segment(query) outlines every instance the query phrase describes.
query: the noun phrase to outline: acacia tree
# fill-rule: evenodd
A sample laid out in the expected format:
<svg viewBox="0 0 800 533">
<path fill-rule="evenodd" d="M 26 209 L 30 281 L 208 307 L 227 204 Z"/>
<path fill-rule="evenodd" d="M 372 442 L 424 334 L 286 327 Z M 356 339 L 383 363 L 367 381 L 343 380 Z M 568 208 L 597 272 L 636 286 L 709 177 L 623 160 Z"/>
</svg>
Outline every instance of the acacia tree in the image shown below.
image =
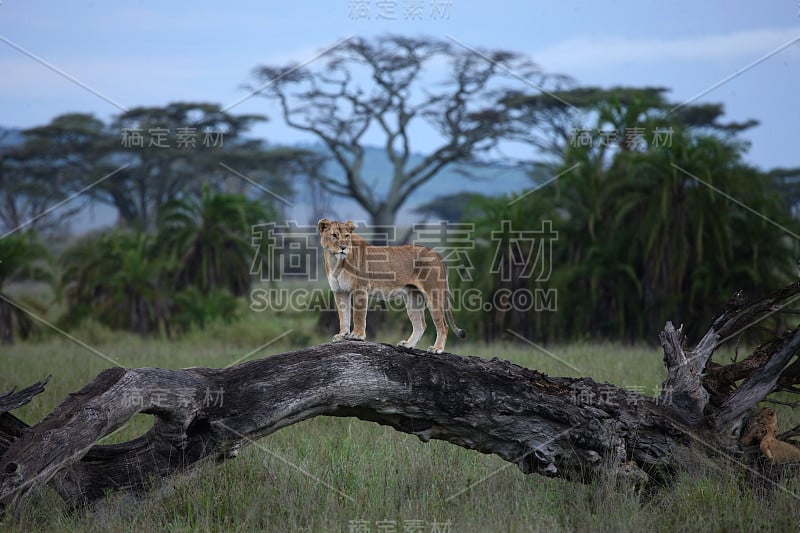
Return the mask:
<svg viewBox="0 0 800 533">
<path fill-rule="evenodd" d="M 665 128 L 670 126 L 684 130 L 699 130 L 729 136 L 757 125 L 757 121 L 751 119 L 744 122 L 720 122 L 725 112 L 721 104 L 695 104 L 678 106 L 667 99 L 668 88 L 647 86 L 643 87 L 618 86 L 607 88 L 589 86 L 585 87 L 565 87 L 546 93 L 530 93 L 519 91 L 510 91 L 503 95 L 503 103 L 508 109 L 509 119 L 519 126 L 512 133 L 514 139 L 528 144 L 537 151 L 536 161 L 531 164 L 535 170 L 542 170 L 544 179 L 550 178 L 560 167 L 568 151 L 576 146 L 585 147 L 588 143 L 595 152 L 606 152 L 610 148 L 625 152 L 638 151 L 646 137 L 652 139 L 653 128 Z M 608 142 L 598 142 L 599 131 L 618 132 L 613 138 L 607 138 Z M 638 136 L 626 134 L 629 127 L 632 131 L 646 125 L 645 132 Z M 594 135 L 593 139 L 581 138 L 581 132 Z M 534 172 L 534 178 L 541 177 Z"/>
<path fill-rule="evenodd" d="M 65 221 L 83 208 L 84 202 L 76 200 L 52 209 L 57 204 L 109 171 L 95 162 L 97 145 L 107 137 L 105 126 L 101 121 L 88 114 L 71 113 L 56 117 L 49 124 L 21 131 L 22 142 L 10 141 L 0 148 L 0 235 L 21 229 L 35 229 L 40 233 L 51 233 L 65 230 Z"/>
<path fill-rule="evenodd" d="M 177 102 L 161 107 L 138 107 L 121 114 L 107 124 L 89 114 L 67 114 L 54 118 L 49 124 L 23 131 L 23 141 L 0 147 L 0 234 L 32 224 L 40 233 L 64 229 L 64 222 L 81 209 L 89 199 L 117 208 L 121 225 L 155 230 L 156 215 L 161 205 L 187 193 L 199 196 L 204 183 L 213 190 L 244 194 L 275 205 L 277 198 L 291 197 L 294 191 L 289 177 L 311 173 L 319 157 L 308 150 L 267 146 L 263 141 L 244 138 L 251 124 L 266 118 L 255 115 L 235 115 L 225 112 L 218 104 Z"/>
<path fill-rule="evenodd" d="M 260 66 L 254 76 L 265 84 L 257 89 L 259 94 L 278 103 L 287 126 L 314 135 L 329 151 L 341 175 L 323 174 L 318 178 L 321 187 L 333 194 L 351 197 L 367 212 L 375 225 L 392 225 L 400 209 L 414 191 L 432 179 L 447 165 L 476 158 L 492 149 L 513 126 L 507 119 L 507 108 L 499 97 L 504 92 L 499 85 L 512 72 L 533 86 L 540 86 L 546 79 L 536 66 L 519 54 L 506 51 L 469 51 L 446 41 L 389 35 L 373 40 L 351 39 L 327 53 L 319 66 Z M 392 168 L 391 177 L 367 176 L 364 171 L 365 143 L 375 135 L 384 140 L 384 147 Z M 433 128 L 442 140 L 438 145 L 412 147 L 412 137 L 424 127 Z M 420 160 L 411 157 L 414 149 L 427 154 Z"/>
<path fill-rule="evenodd" d="M 532 194 L 483 201 L 472 208 L 484 212 L 477 220 L 473 266 L 481 272 L 497 272 L 466 283 L 466 289 L 478 287 L 489 301 L 500 291 L 551 290 L 558 295 L 558 309 L 570 309 L 570 313 L 533 313 L 525 309 L 496 309 L 490 314 L 462 314 L 461 320 L 490 339 L 511 331 L 539 340 L 592 337 L 638 340 L 670 318 L 687 324 L 687 335 L 700 335 L 693 325 L 705 322 L 713 314 L 715 302 L 723 301 L 733 286 L 750 293 L 765 285 L 779 285 L 795 278 L 799 227 L 772 176 L 748 165 L 743 157 L 747 146 L 734 135 L 754 123 L 725 123 L 721 104 L 686 106 L 670 113 L 674 105 L 663 98 L 663 88 L 615 88 L 607 90 L 587 89 L 559 93 L 563 100 L 574 102 L 575 108 L 566 111 L 561 103 L 552 106 L 534 97 L 514 112 L 530 113 L 531 131 L 544 115 L 564 137 L 549 144 L 554 150 L 563 145 L 563 152 L 545 176 L 553 182 Z M 516 237 L 503 235 L 495 244 L 494 236 L 505 220 L 516 230 L 539 230 L 542 220 L 552 221 L 554 240 L 542 233 L 538 239 L 516 241 L 519 249 L 509 246 Z M 584 130 L 595 136 L 587 142 L 570 138 L 569 121 L 582 118 Z M 544 265 L 553 271 L 541 280 L 530 267 Z M 614 140 L 597 140 L 598 131 L 620 132 Z M 535 255 L 545 241 L 553 255 Z M 659 130 L 670 138 L 658 138 L 653 133 Z M 548 144 L 535 144 L 546 152 Z"/>
<path fill-rule="evenodd" d="M 111 158 L 129 163 L 128 170 L 118 179 L 104 181 L 97 189 L 97 194 L 118 209 L 121 220 L 128 225 L 139 224 L 146 230 L 154 229 L 160 206 L 188 191 L 199 194 L 202 182 L 220 182 L 231 172 L 219 164 L 224 163 L 231 169 L 254 180 L 264 187 L 288 195 L 288 186 L 282 179 L 260 173 L 272 163 L 271 154 L 259 142 L 242 140 L 242 136 L 253 123 L 267 119 L 258 115 L 230 115 L 216 104 L 178 102 L 162 107 L 141 107 L 132 109 L 118 116 L 109 127 L 113 134 L 108 149 Z M 281 150 L 276 158 L 282 163 L 287 156 Z M 134 135 L 140 136 L 141 140 L 133 143 Z"/>
</svg>

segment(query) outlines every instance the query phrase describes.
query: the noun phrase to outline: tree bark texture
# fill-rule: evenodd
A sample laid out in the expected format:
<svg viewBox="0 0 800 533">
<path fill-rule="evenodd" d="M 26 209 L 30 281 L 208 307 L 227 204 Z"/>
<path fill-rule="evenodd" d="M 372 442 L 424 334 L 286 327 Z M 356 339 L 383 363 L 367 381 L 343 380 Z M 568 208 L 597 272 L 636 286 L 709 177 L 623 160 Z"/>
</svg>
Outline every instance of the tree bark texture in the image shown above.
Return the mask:
<svg viewBox="0 0 800 533">
<path fill-rule="evenodd" d="M 637 485 L 668 483 L 676 473 L 731 453 L 741 455 L 738 436 L 756 404 L 774 391 L 790 389 L 797 371 L 800 327 L 770 338 L 744 360 L 723 365 L 710 362 L 718 342 L 745 324 L 768 316 L 800 294 L 797 283 L 753 304 L 734 297 L 693 350 L 686 350 L 680 329 L 668 323 L 660 336 L 668 375 L 660 398 L 651 398 L 588 378 L 551 377 L 497 358 L 489 360 L 445 353 L 438 355 L 367 342 L 339 342 L 301 349 L 223 369 L 191 368 L 177 370 L 108 368 L 81 390 L 68 396 L 54 411 L 30 428 L 9 413 L 42 391 L 47 379 L 19 392 L 0 395 L 0 507 L 17 510 L 31 490 L 50 481 L 69 505 L 79 507 L 119 490 L 144 491 L 155 481 L 196 466 L 205 458 L 232 459 L 241 447 L 284 427 L 319 415 L 353 417 L 386 425 L 424 440 L 437 439 L 497 456 L 518 466 L 523 471 L 580 482 L 612 478 Z M 95 444 L 140 412 L 154 415 L 154 425 L 145 435 L 117 446 Z"/>
</svg>

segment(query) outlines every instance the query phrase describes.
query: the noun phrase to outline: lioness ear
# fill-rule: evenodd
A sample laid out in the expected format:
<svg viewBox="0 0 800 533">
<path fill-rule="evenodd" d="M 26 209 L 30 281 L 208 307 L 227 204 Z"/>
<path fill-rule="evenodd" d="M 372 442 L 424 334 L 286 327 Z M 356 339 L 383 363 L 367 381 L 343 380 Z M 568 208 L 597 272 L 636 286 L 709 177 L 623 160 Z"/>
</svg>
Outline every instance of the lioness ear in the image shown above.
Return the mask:
<svg viewBox="0 0 800 533">
<path fill-rule="evenodd" d="M 326 218 L 322 218 L 324 219 L 320 219 L 317 223 L 317 227 L 320 234 L 324 232 L 329 226 L 330 228 L 331 222 Z"/>
<path fill-rule="evenodd" d="M 355 224 L 351 221 L 347 221 L 345 224 L 345 228 L 350 232 L 353 232 L 355 228 Z"/>
</svg>

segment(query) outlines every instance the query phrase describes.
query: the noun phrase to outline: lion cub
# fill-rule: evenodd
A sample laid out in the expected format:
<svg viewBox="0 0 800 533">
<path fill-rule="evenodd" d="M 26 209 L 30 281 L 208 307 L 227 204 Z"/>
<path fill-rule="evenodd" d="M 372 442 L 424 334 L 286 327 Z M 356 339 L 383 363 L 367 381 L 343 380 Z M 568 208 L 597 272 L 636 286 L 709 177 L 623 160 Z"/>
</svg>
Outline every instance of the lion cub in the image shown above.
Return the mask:
<svg viewBox="0 0 800 533">
<path fill-rule="evenodd" d="M 333 221 L 323 218 L 317 224 L 324 253 L 326 274 L 335 299 L 340 325 L 339 333 L 333 336 L 334 342 L 350 339 L 365 340 L 367 303 L 369 295 L 384 299 L 403 299 L 412 327 L 410 338 L 399 341 L 398 346 L 415 348 L 426 328 L 424 309 L 427 304 L 437 332 L 435 343 L 427 349 L 433 353 L 442 353 L 445 347 L 448 325 L 458 337 L 462 338 L 466 335 L 455 323 L 450 306 L 450 293 L 447 278 L 447 270 L 440 256 L 431 249 L 415 245 L 393 246 L 371 246 L 361 237 L 355 233 L 355 224 L 351 221 L 343 222 Z M 351 313 L 354 327 L 351 333 Z"/>
<path fill-rule="evenodd" d="M 777 430 L 778 432 L 777 418 L 774 409 L 768 408 L 764 408 L 758 418 L 763 420 L 764 435 L 761 439 L 760 446 L 760 450 L 765 457 L 774 463 L 782 463 L 800 461 L 800 448 L 789 443 L 777 439 Z"/>
<path fill-rule="evenodd" d="M 766 432 L 766 427 L 773 419 L 777 428 L 777 421 L 775 412 L 772 408 L 764 407 L 759 413 L 756 418 L 751 420 L 744 435 L 740 440 L 741 446 L 747 446 L 761 441 Z"/>
</svg>

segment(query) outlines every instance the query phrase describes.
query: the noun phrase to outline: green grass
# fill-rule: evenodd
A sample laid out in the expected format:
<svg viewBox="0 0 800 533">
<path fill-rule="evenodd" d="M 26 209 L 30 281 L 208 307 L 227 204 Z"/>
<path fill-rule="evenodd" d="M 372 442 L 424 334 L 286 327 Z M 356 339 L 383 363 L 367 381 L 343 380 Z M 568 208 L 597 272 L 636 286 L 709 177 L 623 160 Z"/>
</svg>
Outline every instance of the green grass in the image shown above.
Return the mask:
<svg viewBox="0 0 800 533">
<path fill-rule="evenodd" d="M 398 531 L 417 523 L 429 532 L 434 524 L 451 523 L 449 531 L 604 531 L 637 530 L 659 531 L 692 530 L 715 531 L 795 530 L 800 522 L 800 483 L 790 479 L 783 488 L 758 492 L 745 481 L 744 473 L 732 466 L 719 471 L 686 473 L 680 482 L 648 499 L 634 492 L 615 491 L 606 486 L 584 486 L 534 475 L 526 476 L 502 460 L 441 442 L 422 443 L 414 437 L 359 420 L 321 417 L 288 427 L 245 449 L 238 458 L 220 464 L 206 463 L 189 475 L 179 476 L 141 500 L 116 496 L 86 514 L 68 514 L 60 509 L 58 498 L 50 488 L 40 491 L 26 504 L 19 523 L 0 526 L 8 531 L 179 531 L 202 530 L 347 531 L 359 521 L 377 532 L 381 523 Z M 226 366 L 287 331 L 293 331 L 250 357 L 260 357 L 327 340 L 314 331 L 315 315 L 270 316 L 248 312 L 231 325 L 216 324 L 173 341 L 120 334 L 87 322 L 72 334 L 121 365 L 170 367 Z M 551 356 L 537 348 L 510 342 L 490 345 L 451 339 L 447 348 L 454 353 L 501 357 L 552 375 L 585 375 L 651 395 L 657 392 L 664 375 L 660 351 L 654 347 L 583 343 L 546 347 Z M 32 424 L 113 362 L 57 334 L 44 334 L 34 341 L 1 348 L 0 359 L 0 390 L 27 385 L 51 373 L 53 377 L 45 392 L 15 414 Z M 151 418 L 141 414 L 132 424 L 103 442 L 123 442 L 146 431 Z M 381 332 L 379 341 L 394 342 L 404 335 L 406 323 L 394 331 Z M 796 422 L 785 409 L 778 409 L 782 428 Z M 420 345 L 427 346 L 432 339 L 429 333 Z"/>
</svg>

